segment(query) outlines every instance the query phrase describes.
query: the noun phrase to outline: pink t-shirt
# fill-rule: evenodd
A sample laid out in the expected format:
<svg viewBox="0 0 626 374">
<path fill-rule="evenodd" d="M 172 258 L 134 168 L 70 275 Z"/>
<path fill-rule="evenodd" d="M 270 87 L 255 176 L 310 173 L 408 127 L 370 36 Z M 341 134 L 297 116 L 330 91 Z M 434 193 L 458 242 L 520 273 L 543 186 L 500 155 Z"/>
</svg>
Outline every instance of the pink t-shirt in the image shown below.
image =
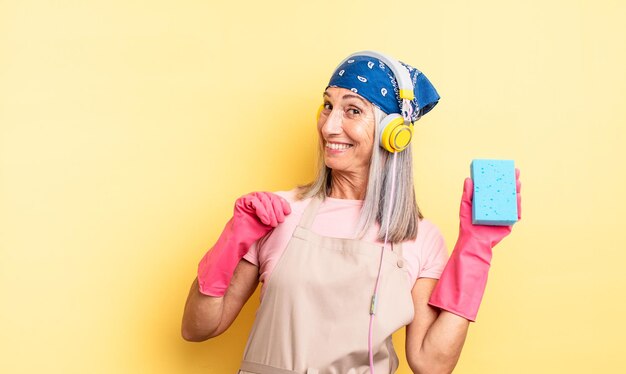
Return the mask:
<svg viewBox="0 0 626 374">
<path fill-rule="evenodd" d="M 260 279 L 262 283 L 261 294 L 262 299 L 267 282 L 275 266 L 280 258 L 311 199 L 295 200 L 295 190 L 275 192 L 276 194 L 286 199 L 290 204 L 292 211 L 290 215 L 286 216 L 285 221 L 277 227 L 265 238 L 254 243 L 244 258 L 251 263 L 259 267 Z M 418 234 L 416 239 L 403 242 L 403 254 L 412 285 L 419 278 L 431 278 L 438 279 L 447 261 L 447 249 L 443 238 L 438 228 L 428 220 L 424 219 L 419 222 Z M 332 198 L 327 197 L 320 206 L 311 228 L 313 232 L 319 235 L 330 237 L 353 239 L 357 237 L 357 226 L 363 201 Z M 361 240 L 383 244 L 376 239 L 377 227 L 370 230 Z M 388 243 L 386 249 L 392 249 Z"/>
</svg>

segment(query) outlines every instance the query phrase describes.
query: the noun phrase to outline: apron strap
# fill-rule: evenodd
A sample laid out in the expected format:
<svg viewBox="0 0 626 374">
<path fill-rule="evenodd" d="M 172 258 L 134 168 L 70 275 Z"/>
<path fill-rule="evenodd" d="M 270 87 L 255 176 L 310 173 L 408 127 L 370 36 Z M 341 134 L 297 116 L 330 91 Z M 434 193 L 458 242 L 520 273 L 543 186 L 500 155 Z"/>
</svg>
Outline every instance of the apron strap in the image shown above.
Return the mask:
<svg viewBox="0 0 626 374">
<path fill-rule="evenodd" d="M 300 226 L 306 229 L 310 229 L 312 225 L 320 205 L 321 205 L 322 201 L 319 197 L 313 197 L 310 202 L 306 208 L 300 221 L 299 226 Z"/>
</svg>

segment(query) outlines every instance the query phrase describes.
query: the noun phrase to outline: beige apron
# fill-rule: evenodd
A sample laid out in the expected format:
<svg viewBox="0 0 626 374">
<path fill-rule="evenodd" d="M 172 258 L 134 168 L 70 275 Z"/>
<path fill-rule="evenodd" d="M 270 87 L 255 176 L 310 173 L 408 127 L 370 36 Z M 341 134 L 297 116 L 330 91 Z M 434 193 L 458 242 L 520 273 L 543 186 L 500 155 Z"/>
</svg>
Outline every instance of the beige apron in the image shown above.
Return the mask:
<svg viewBox="0 0 626 374">
<path fill-rule="evenodd" d="M 363 241 L 320 236 L 309 230 L 322 200 L 313 198 L 307 207 L 286 248 L 270 277 L 247 344 L 239 374 L 361 374 L 369 372 L 368 344 L 369 313 L 371 300 L 380 261 L 380 245 Z M 398 366 L 398 359 L 392 344 L 392 333 L 411 322 L 414 314 L 409 277 L 402 258 L 401 245 L 392 245 L 392 251 L 385 252 L 379 289 L 378 306 L 374 321 L 373 337 L 374 366 L 376 374 L 394 373 Z"/>
</svg>

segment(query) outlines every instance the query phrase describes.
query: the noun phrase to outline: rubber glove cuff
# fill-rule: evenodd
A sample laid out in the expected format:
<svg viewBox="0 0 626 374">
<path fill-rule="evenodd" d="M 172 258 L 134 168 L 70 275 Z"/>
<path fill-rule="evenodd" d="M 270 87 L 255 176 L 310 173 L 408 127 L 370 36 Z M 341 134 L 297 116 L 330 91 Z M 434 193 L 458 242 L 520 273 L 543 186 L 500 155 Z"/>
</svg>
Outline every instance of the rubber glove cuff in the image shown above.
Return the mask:
<svg viewBox="0 0 626 374">
<path fill-rule="evenodd" d="M 460 236 L 449 260 L 429 300 L 430 305 L 446 310 L 474 322 L 485 290 L 492 256 L 492 250 L 491 243 L 468 235 Z"/>
</svg>

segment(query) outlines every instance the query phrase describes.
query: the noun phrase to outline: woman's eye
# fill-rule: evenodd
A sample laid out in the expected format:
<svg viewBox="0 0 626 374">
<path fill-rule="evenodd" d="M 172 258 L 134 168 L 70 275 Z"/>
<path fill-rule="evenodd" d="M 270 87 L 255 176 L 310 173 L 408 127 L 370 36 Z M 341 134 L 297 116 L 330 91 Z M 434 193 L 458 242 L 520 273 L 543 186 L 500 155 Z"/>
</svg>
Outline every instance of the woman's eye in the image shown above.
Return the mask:
<svg viewBox="0 0 626 374">
<path fill-rule="evenodd" d="M 353 109 L 349 109 L 349 113 L 352 115 L 357 115 L 361 114 L 361 111 L 358 109 L 351 108 Z"/>
<path fill-rule="evenodd" d="M 332 105 L 330 103 L 326 102 L 323 104 L 323 108 L 325 109 L 332 110 Z"/>
</svg>

